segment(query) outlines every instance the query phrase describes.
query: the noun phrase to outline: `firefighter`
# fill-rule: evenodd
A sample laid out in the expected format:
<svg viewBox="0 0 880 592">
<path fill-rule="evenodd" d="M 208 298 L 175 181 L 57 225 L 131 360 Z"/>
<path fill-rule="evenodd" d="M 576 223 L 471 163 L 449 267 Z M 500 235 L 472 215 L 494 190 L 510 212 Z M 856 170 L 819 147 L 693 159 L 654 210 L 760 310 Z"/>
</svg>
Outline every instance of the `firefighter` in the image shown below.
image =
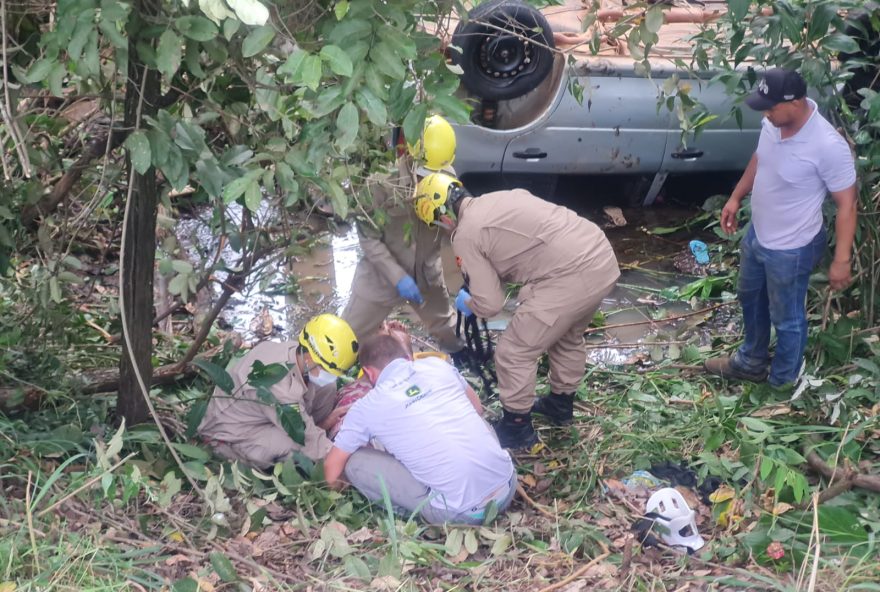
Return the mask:
<svg viewBox="0 0 880 592">
<path fill-rule="evenodd" d="M 620 274 L 612 248 L 604 234 L 597 226 L 566 208 L 549 203 L 522 189 L 499 191 L 472 198 L 456 178 L 437 172 L 422 179 L 417 187 L 415 207 L 418 217 L 427 224 L 443 227 L 452 232 L 452 246 L 461 266 L 468 288 L 460 290 L 455 300 L 457 309 L 465 316 L 474 314 L 486 318 L 499 314 L 505 302 L 505 283 L 521 284 L 514 316 L 496 345 L 495 360 L 503 417 L 494 424 L 499 440 L 506 449 L 531 446 L 537 439 L 532 423 L 532 413 L 542 414 L 554 424 L 563 425 L 572 421 L 574 395 L 584 376 L 586 356 L 583 335 L 603 299 L 613 288 Z M 535 399 L 537 361 L 545 351 L 549 355 L 551 395 Z"/>
<path fill-rule="evenodd" d="M 335 314 L 321 314 L 308 321 L 302 330 L 297 341 L 260 343 L 234 364 L 229 372 L 234 389 L 227 393 L 217 386 L 197 431 L 219 456 L 260 468 L 270 467 L 297 451 L 314 460 L 321 460 L 333 446 L 325 431 L 335 424 L 346 408 L 334 409 L 337 378 L 353 366 L 357 360 L 357 340 L 351 327 Z M 279 416 L 283 406 L 296 405 L 305 426 L 305 442 L 301 445 L 296 443 L 282 426 Z M 289 370 L 283 378 L 267 387 L 260 387 L 260 362 L 263 366 L 275 363 L 287 365 Z M 266 396 L 265 389 L 272 395 Z"/>
<path fill-rule="evenodd" d="M 342 314 L 361 340 L 376 331 L 394 307 L 406 302 L 410 304 L 443 351 L 451 355 L 457 364 L 464 354 L 464 345 L 455 333 L 455 318 L 444 279 L 440 254 L 442 233 L 419 223 L 413 212 L 411 204 L 417 180 L 434 171 L 450 168 L 455 154 L 455 135 L 451 125 L 444 118 L 435 115 L 427 118 L 422 138 L 399 154 L 396 173 L 371 177 L 366 184 L 374 206 L 385 211 L 385 222 L 378 228 L 366 221 L 358 224 L 358 236 L 363 255 L 357 266 L 348 303 Z M 395 146 L 404 142 L 399 136 L 393 139 Z"/>
</svg>

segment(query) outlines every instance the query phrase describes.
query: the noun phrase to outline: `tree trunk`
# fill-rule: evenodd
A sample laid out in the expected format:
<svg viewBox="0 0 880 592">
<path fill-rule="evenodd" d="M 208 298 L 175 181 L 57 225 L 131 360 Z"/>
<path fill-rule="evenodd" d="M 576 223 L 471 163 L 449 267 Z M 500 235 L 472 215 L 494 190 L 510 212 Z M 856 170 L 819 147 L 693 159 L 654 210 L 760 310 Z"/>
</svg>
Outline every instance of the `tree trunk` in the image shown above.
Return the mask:
<svg viewBox="0 0 880 592">
<path fill-rule="evenodd" d="M 120 286 L 124 299 L 124 314 L 128 324 L 131 352 L 124 340 L 121 344 L 123 348 L 120 364 L 120 377 L 117 401 L 117 417 L 125 419 L 128 427 L 149 420 L 149 410 L 134 370 L 138 368 L 145 385 L 150 385 L 152 373 L 151 360 L 153 310 L 153 285 L 156 236 L 157 202 L 157 187 L 155 171 L 152 167 L 142 176 L 134 170 L 129 159 L 127 164 L 131 175 L 130 208 L 125 231 L 124 253 Z M 140 127 L 144 116 L 156 115 L 160 94 L 159 72 L 147 68 L 139 59 L 136 47 L 138 23 L 149 8 L 147 2 L 141 0 L 136 3 L 129 29 L 129 66 L 125 100 L 125 128 L 131 130 Z"/>
</svg>

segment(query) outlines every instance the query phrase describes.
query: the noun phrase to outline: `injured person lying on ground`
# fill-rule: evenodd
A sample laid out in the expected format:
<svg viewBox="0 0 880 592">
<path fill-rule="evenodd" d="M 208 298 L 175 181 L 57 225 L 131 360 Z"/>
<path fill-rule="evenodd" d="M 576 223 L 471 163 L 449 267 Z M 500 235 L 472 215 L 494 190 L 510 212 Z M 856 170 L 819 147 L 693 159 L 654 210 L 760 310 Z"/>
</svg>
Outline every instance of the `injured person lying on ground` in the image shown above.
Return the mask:
<svg viewBox="0 0 880 592">
<path fill-rule="evenodd" d="M 370 500 L 381 504 L 387 495 L 395 511 L 405 517 L 417 512 L 427 523 L 481 524 L 488 508 L 493 505 L 501 512 L 508 506 L 516 490 L 516 472 L 508 453 L 501 448 L 492 430 L 482 418 L 482 407 L 475 393 L 451 364 L 434 357 L 413 360 L 403 341 L 394 335 L 379 334 L 364 340 L 359 353 L 362 369 L 374 388 L 350 408 L 325 462 L 325 476 L 330 486 L 343 487 L 343 477 Z M 372 446 L 376 441 L 385 451 Z"/>
</svg>

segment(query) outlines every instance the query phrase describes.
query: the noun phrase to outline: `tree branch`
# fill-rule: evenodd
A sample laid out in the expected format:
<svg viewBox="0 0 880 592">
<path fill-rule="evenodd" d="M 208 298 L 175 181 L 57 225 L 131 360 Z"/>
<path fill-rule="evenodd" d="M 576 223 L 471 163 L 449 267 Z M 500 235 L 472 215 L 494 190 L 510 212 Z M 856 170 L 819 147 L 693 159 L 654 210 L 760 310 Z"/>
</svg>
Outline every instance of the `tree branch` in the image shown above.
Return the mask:
<svg viewBox="0 0 880 592">
<path fill-rule="evenodd" d="M 40 217 L 53 213 L 64 200 L 74 185 L 82 176 L 93 160 L 116 148 L 121 145 L 129 134 L 129 130 L 113 127 L 112 131 L 93 140 L 84 152 L 55 185 L 50 193 L 35 204 L 24 208 L 21 214 L 22 225 L 32 228 Z"/>
</svg>

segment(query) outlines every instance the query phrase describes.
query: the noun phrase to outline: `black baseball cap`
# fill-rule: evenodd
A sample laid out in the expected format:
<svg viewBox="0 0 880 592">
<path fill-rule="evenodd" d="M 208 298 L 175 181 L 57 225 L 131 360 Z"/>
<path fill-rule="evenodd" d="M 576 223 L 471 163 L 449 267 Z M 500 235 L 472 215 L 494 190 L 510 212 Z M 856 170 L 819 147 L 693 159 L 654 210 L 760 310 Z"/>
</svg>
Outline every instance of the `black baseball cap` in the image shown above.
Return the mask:
<svg viewBox="0 0 880 592">
<path fill-rule="evenodd" d="M 807 94 L 807 84 L 798 72 L 780 68 L 774 68 L 765 72 L 753 93 L 746 98 L 745 102 L 751 108 L 757 111 L 769 110 L 777 104 L 802 98 Z"/>
</svg>

